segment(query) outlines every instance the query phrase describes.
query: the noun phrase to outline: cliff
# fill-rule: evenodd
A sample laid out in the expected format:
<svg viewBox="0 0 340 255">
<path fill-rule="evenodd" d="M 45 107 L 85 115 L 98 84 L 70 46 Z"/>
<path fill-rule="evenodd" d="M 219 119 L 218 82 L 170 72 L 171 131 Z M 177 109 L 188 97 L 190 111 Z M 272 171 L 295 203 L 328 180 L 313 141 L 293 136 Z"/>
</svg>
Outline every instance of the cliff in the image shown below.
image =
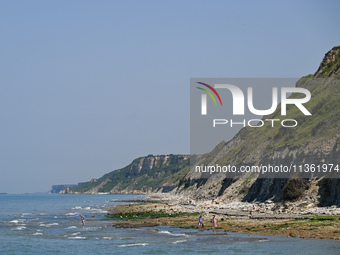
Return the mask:
<svg viewBox="0 0 340 255">
<path fill-rule="evenodd" d="M 197 173 L 189 167 L 189 155 L 165 155 L 155 156 L 151 155 L 135 159 L 132 163 L 121 169 L 113 171 L 101 177 L 82 184 L 75 188 L 68 189 L 63 193 L 84 194 L 111 193 L 120 194 L 144 194 L 152 192 L 168 192 L 197 200 L 213 200 L 217 203 L 235 201 L 262 201 L 283 203 L 285 207 L 294 206 L 310 207 L 340 204 L 340 183 L 339 178 L 328 178 L 337 176 L 338 172 L 332 172 L 336 175 L 328 176 L 313 174 L 300 179 L 290 175 L 285 178 L 264 178 L 257 173 L 247 173 L 240 176 L 228 176 L 224 174 L 215 174 L 208 176 L 202 173 Z M 322 164 L 327 163 L 340 164 L 340 46 L 336 46 L 326 54 L 317 71 L 300 79 L 295 86 L 308 89 L 312 96 L 310 101 L 303 105 L 312 113 L 312 117 L 303 115 L 296 107 L 287 107 L 287 116 L 298 121 L 299 125 L 293 128 L 285 128 L 280 125 L 272 127 L 268 126 L 259 129 L 248 127 L 243 128 L 234 138 L 227 142 L 223 141 L 215 147 L 214 151 L 197 157 L 198 164 L 213 165 L 258 165 L 281 165 Z M 280 104 L 275 112 L 268 116 L 264 116 L 263 119 L 282 119 Z M 296 98 L 301 95 L 292 94 L 290 98 Z"/>
<path fill-rule="evenodd" d="M 123 194 L 143 194 L 153 192 L 169 192 L 178 186 L 180 179 L 184 177 L 189 171 L 189 155 L 171 155 L 162 155 L 156 156 L 150 155 L 146 157 L 141 157 L 136 159 L 129 165 L 121 169 L 113 171 L 103 176 L 97 180 L 93 178 L 90 182 L 86 182 L 76 188 L 69 189 L 67 193 L 80 194 L 95 194 L 100 193 Z"/>
<path fill-rule="evenodd" d="M 299 125 L 293 128 L 285 128 L 279 125 L 273 127 L 269 125 L 262 128 L 245 127 L 231 140 L 227 142 L 221 142 L 213 151 L 202 156 L 197 164 L 212 165 L 233 165 L 239 167 L 243 165 L 253 166 L 268 165 L 290 165 L 313 164 L 317 165 L 325 163 L 340 164 L 340 49 L 339 45 L 327 53 L 315 74 L 304 77 L 297 82 L 296 86 L 308 89 L 311 93 L 311 100 L 303 105 L 312 113 L 312 117 L 303 115 L 296 107 L 287 108 L 287 116 L 298 121 Z M 340 183 L 338 178 L 328 178 L 336 175 L 330 176 L 312 175 L 305 178 L 291 178 L 292 176 L 285 178 L 260 178 L 259 174 L 253 173 L 244 174 L 240 176 L 229 176 L 225 174 L 213 174 L 209 176 L 203 173 L 198 173 L 192 168 L 182 181 L 174 193 L 189 196 L 195 199 L 215 199 L 215 201 L 259 201 L 272 200 L 276 202 L 283 202 L 294 201 L 308 206 L 340 204 Z M 273 114 L 263 117 L 263 119 L 285 119 L 280 115 L 281 107 L 279 106 Z M 292 94 L 290 98 L 296 98 L 301 95 Z"/>
<path fill-rule="evenodd" d="M 49 192 L 49 194 L 58 194 L 63 191 L 67 189 L 68 188 L 75 188 L 79 185 L 75 184 L 65 184 L 61 185 L 52 185 L 52 189 Z"/>
</svg>

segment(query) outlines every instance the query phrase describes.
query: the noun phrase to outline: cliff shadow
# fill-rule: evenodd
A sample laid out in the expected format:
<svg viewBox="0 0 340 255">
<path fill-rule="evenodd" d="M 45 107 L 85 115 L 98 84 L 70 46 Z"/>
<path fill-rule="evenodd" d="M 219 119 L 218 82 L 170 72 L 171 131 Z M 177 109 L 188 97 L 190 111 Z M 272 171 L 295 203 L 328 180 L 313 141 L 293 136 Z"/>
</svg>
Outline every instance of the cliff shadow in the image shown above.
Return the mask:
<svg viewBox="0 0 340 255">
<path fill-rule="evenodd" d="M 283 190 L 286 185 L 288 181 L 288 179 L 276 178 L 258 178 L 254 183 L 250 189 L 247 194 L 242 200 L 242 202 L 249 202 L 256 201 L 263 202 L 269 199 L 270 199 L 274 202 L 279 202 L 283 200 L 284 198 L 284 192 Z"/>
</svg>

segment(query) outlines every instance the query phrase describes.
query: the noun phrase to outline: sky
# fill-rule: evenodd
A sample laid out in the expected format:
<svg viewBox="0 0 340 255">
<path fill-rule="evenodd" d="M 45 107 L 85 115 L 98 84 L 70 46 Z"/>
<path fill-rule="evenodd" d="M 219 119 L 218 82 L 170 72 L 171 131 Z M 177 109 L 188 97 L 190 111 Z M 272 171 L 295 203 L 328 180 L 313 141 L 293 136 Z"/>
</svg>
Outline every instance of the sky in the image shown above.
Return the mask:
<svg viewBox="0 0 340 255">
<path fill-rule="evenodd" d="M 86 1 L 28 1 L 0 1 L 0 192 L 15 193 L 46 192 L 55 184 L 72 184 L 100 177 L 104 174 L 126 166 L 136 158 L 150 154 L 190 154 L 190 88 L 190 78 L 297 78 L 315 72 L 325 53 L 335 46 L 340 45 L 340 36 L 338 32 L 340 1 L 332 1 L 216 1 L 183 0 L 163 1 Z"/>
</svg>

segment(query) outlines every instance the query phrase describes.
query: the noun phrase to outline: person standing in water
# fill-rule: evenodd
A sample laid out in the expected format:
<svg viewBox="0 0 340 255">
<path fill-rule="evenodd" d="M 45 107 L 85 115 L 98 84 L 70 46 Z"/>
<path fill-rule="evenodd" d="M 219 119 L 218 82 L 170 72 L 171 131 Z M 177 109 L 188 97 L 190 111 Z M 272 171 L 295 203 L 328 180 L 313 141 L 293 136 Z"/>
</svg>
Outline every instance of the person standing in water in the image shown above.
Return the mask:
<svg viewBox="0 0 340 255">
<path fill-rule="evenodd" d="M 215 229 L 217 226 L 217 219 L 214 214 L 212 221 L 213 227 L 213 231 L 215 231 Z"/>
<path fill-rule="evenodd" d="M 198 219 L 198 223 L 199 231 L 201 231 L 201 229 L 203 226 L 203 222 L 202 215 L 200 215 Z"/>
<path fill-rule="evenodd" d="M 81 216 L 81 220 L 84 227 L 85 225 L 85 218 L 82 214 Z"/>
</svg>

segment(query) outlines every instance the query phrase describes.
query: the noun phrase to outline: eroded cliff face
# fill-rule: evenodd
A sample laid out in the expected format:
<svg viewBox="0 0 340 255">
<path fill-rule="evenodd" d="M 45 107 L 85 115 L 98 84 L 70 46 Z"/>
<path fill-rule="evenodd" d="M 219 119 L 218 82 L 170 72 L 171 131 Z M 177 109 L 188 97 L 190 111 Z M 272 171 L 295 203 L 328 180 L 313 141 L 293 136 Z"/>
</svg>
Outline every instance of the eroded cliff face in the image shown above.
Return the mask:
<svg viewBox="0 0 340 255">
<path fill-rule="evenodd" d="M 311 119 L 292 109 L 288 110 L 287 116 L 298 121 L 299 125 L 294 128 L 287 128 L 281 127 L 273 128 L 269 127 L 261 129 L 247 127 L 242 129 L 232 140 L 220 143 L 212 152 L 205 155 L 201 158 L 198 164 L 211 165 L 235 165 L 238 170 L 240 166 L 281 165 L 289 166 L 332 164 L 340 166 L 340 46 L 334 48 L 326 54 L 317 72 L 298 81 L 296 86 L 306 88 L 313 94 L 311 100 L 304 105 L 313 113 Z M 216 174 L 196 173 L 193 167 L 173 193 L 186 195 L 195 199 L 213 199 L 217 201 L 259 201 L 272 200 L 276 202 L 291 200 L 302 202 L 307 205 L 327 205 L 340 203 L 340 192 L 339 179 L 329 179 L 329 177 L 340 176 L 340 172 L 333 171 L 333 175 L 323 176 L 315 174 L 308 176 L 304 185 L 299 185 L 289 179 L 295 177 L 283 178 L 263 178 L 257 173 L 247 173 L 237 177 L 229 177 L 226 173 Z M 272 114 L 262 119 L 281 119 L 280 107 Z M 286 195 L 292 190 L 297 193 L 291 197 Z"/>
<path fill-rule="evenodd" d="M 335 46 L 337 47 L 333 47 L 330 51 L 325 54 L 325 56 L 322 61 L 319 68 L 314 75 L 314 76 L 318 78 L 321 77 L 327 77 L 338 76 L 340 71 L 340 46 Z"/>
<path fill-rule="evenodd" d="M 74 189 L 69 190 L 68 193 L 79 194 L 96 194 L 100 193 L 123 194 L 147 194 L 153 192 L 167 192 L 171 191 L 178 186 L 180 178 L 181 178 L 188 172 L 189 164 L 189 155 L 174 155 L 160 155 L 156 156 L 150 155 L 146 157 L 142 157 L 135 159 L 132 163 L 125 167 L 107 174 L 100 178 L 94 182 L 87 182 Z"/>
<path fill-rule="evenodd" d="M 131 177 L 136 176 L 140 174 L 148 172 L 148 171 L 153 169 L 157 169 L 161 167 L 169 160 L 170 156 L 154 156 L 150 157 L 143 157 L 139 160 L 135 162 L 135 160 L 129 167 L 127 175 L 127 177 Z"/>
</svg>

